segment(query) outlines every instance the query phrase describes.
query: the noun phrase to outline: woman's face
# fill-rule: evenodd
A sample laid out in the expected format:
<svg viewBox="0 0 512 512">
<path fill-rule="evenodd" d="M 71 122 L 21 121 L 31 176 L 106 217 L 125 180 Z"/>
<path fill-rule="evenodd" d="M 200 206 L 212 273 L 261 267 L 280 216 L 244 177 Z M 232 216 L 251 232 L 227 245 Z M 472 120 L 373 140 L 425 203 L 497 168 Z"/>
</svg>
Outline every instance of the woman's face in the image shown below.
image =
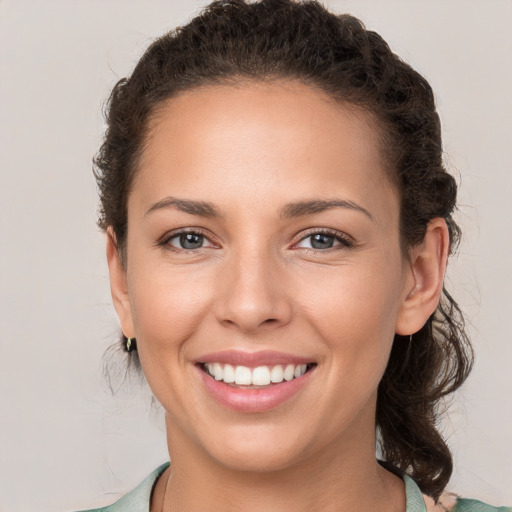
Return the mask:
<svg viewBox="0 0 512 512">
<path fill-rule="evenodd" d="M 204 456 L 230 468 L 261 470 L 283 468 L 315 456 L 363 449 L 374 450 L 375 408 L 378 383 L 383 375 L 404 302 L 413 285 L 410 268 L 401 253 L 399 235 L 399 199 L 385 172 L 376 137 L 367 116 L 354 108 L 343 107 L 308 86 L 286 82 L 204 87 L 170 100 L 155 119 L 128 202 L 127 271 L 113 286 L 124 334 L 136 337 L 142 366 L 153 392 L 166 411 L 171 453 Z"/>
</svg>

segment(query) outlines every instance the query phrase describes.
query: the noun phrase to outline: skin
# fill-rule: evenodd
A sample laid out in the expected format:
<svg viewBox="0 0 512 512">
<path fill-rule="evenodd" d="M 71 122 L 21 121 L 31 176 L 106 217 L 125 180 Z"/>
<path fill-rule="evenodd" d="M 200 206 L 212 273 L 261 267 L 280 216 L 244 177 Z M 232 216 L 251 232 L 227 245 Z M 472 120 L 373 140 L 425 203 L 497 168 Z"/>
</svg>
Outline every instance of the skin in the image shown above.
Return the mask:
<svg viewBox="0 0 512 512">
<path fill-rule="evenodd" d="M 403 481 L 381 468 L 375 461 L 375 415 L 377 387 L 385 369 L 395 333 L 407 335 L 421 328 L 438 303 L 448 253 L 448 233 L 443 219 L 433 219 L 423 242 L 404 256 L 400 246 L 398 193 L 389 179 L 370 116 L 347 105 L 336 104 L 321 92 L 301 84 L 285 81 L 268 84 L 248 83 L 200 88 L 169 100 L 156 115 L 128 202 L 126 261 L 121 260 L 112 231 L 106 239 L 113 299 L 125 336 L 136 337 L 141 363 L 151 388 L 166 412 L 167 438 L 173 467 L 156 483 L 151 511 L 164 510 L 213 511 L 222 503 L 222 511 L 318 511 L 353 510 L 406 511 Z M 194 362 L 205 353 L 228 349 L 249 351 L 276 350 L 304 357 L 318 363 L 307 384 L 294 397 L 270 411 L 249 414 L 228 409 L 211 398 L 200 381 Z M 314 200 L 344 200 L 359 208 L 340 206 L 298 216 L 282 216 L 286 204 Z M 160 203 L 168 197 L 212 203 L 221 216 L 194 215 Z M 181 248 L 176 233 L 185 228 L 205 235 L 203 247 L 191 250 Z M 330 249 L 313 249 L 310 231 L 339 235 Z"/>
</svg>

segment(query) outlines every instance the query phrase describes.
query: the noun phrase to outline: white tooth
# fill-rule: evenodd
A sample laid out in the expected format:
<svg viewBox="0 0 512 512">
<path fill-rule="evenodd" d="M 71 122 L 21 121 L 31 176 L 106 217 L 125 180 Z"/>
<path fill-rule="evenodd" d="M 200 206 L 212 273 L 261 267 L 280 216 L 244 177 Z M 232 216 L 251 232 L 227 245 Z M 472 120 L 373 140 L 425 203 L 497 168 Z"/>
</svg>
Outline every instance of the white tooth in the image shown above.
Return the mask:
<svg viewBox="0 0 512 512">
<path fill-rule="evenodd" d="M 223 375 L 223 381 L 226 383 L 231 383 L 235 382 L 235 373 L 234 368 L 231 364 L 227 364 L 224 366 Z"/>
<path fill-rule="evenodd" d="M 235 371 L 234 377 L 236 385 L 250 385 L 251 383 L 251 372 L 250 368 L 243 366 L 236 366 Z"/>
<path fill-rule="evenodd" d="M 255 385 L 262 386 L 270 384 L 271 381 L 269 368 L 266 366 L 260 366 L 262 367 L 257 367 L 253 369 L 252 374 L 252 384 Z"/>
<path fill-rule="evenodd" d="M 213 375 L 214 377 L 214 364 L 212 363 L 208 363 L 207 366 L 208 371 L 212 377 Z"/>
<path fill-rule="evenodd" d="M 290 381 L 294 378 L 294 374 L 295 366 L 290 364 L 291 365 L 287 365 L 284 371 L 284 378 L 286 381 Z"/>
<path fill-rule="evenodd" d="M 270 373 L 270 381 L 273 383 L 281 383 L 284 379 L 284 374 L 282 365 L 278 365 L 273 367 Z"/>
<path fill-rule="evenodd" d="M 302 366 L 301 364 L 301 375 L 302 375 L 306 372 L 307 366 L 307 364 L 303 364 Z"/>
<path fill-rule="evenodd" d="M 295 378 L 297 378 L 301 376 L 301 365 L 299 365 L 295 367 L 294 374 Z"/>
<path fill-rule="evenodd" d="M 222 380 L 223 378 L 223 371 L 222 366 L 218 363 L 214 363 L 213 367 L 213 371 L 215 380 Z"/>
</svg>

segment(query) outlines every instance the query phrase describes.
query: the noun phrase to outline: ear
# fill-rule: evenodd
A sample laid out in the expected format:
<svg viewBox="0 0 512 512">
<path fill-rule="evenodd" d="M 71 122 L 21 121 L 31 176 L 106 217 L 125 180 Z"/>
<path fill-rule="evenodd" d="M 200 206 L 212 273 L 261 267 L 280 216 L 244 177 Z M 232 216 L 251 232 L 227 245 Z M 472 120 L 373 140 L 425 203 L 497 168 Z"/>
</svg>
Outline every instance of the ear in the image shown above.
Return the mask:
<svg viewBox="0 0 512 512">
<path fill-rule="evenodd" d="M 135 337 L 128 291 L 126 270 L 121 257 L 117 243 L 116 236 L 111 227 L 107 228 L 106 253 L 109 271 L 111 291 L 114 307 L 118 316 L 121 326 L 124 335 L 129 338 Z"/>
<path fill-rule="evenodd" d="M 395 332 L 401 335 L 410 335 L 420 330 L 437 307 L 442 291 L 449 249 L 449 233 L 445 220 L 441 218 L 434 218 L 428 225 L 426 233 L 422 242 L 410 251 L 409 269 L 407 269 L 408 275 L 405 281 L 404 298 L 396 321 Z"/>
</svg>

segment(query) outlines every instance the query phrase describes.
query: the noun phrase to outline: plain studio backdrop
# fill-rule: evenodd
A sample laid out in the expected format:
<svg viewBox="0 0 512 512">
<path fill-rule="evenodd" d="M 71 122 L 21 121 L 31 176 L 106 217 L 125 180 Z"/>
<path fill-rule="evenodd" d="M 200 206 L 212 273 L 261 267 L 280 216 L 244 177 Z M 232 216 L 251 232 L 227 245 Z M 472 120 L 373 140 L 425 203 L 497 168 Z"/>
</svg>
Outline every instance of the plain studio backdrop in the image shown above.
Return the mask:
<svg viewBox="0 0 512 512">
<path fill-rule="evenodd" d="M 104 127 L 101 108 L 116 80 L 127 75 L 151 40 L 193 16 L 205 2 L 191 1 L 39 1 L 0 0 L 0 301 L 0 510 L 5 512 L 30 511 L 66 511 L 108 503 L 140 482 L 148 473 L 167 458 L 162 412 L 152 405 L 149 392 L 137 382 L 125 383 L 121 395 L 112 397 L 102 373 L 102 354 L 117 337 L 118 326 L 110 297 L 103 236 L 96 227 L 97 193 L 91 170 L 91 159 L 99 145 Z M 509 155 L 512 138 L 512 66 L 512 1 L 491 0 L 342 0 L 325 2 L 336 11 L 353 13 L 384 37 L 395 51 L 428 78 L 434 89 L 443 125 L 447 167 L 461 174 L 460 209 L 457 215 L 465 233 L 458 257 L 451 261 L 447 285 L 466 313 L 477 356 L 474 372 L 453 404 L 443 428 L 454 454 L 455 470 L 449 490 L 496 504 L 512 504 L 512 341 L 509 325 L 512 309 L 512 172 Z"/>
</svg>

